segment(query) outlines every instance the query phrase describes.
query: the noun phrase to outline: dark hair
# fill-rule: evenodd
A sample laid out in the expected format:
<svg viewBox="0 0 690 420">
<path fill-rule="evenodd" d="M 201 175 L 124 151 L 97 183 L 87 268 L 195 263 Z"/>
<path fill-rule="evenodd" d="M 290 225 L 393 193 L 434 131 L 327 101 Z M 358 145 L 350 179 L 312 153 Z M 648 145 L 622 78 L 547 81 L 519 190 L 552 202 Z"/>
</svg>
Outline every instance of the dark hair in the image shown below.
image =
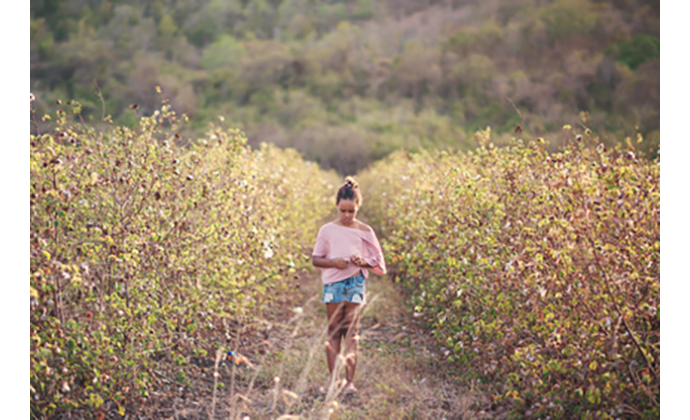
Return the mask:
<svg viewBox="0 0 690 420">
<path fill-rule="evenodd" d="M 344 184 L 340 187 L 337 193 L 336 200 L 336 206 L 341 200 L 354 200 L 357 206 L 361 206 L 363 200 L 359 188 L 358 184 L 353 177 L 349 176 L 345 178 Z"/>
</svg>

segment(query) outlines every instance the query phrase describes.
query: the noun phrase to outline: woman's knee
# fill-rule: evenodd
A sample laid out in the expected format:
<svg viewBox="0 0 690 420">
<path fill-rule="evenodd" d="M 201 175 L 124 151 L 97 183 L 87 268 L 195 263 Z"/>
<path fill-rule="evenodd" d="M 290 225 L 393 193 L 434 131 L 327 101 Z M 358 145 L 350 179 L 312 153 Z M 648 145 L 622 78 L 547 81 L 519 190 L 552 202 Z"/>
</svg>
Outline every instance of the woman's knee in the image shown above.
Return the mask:
<svg viewBox="0 0 690 420">
<path fill-rule="evenodd" d="M 328 321 L 327 319 L 329 331 L 329 333 L 331 328 L 339 328 L 340 325 L 344 316 L 344 305 L 341 303 L 328 303 L 327 306 L 327 313 Z"/>
<path fill-rule="evenodd" d="M 358 333 L 359 323 L 359 315 L 360 307 L 351 307 L 346 309 L 346 312 L 344 317 L 342 329 L 344 332 L 344 334 L 356 335 Z"/>
<path fill-rule="evenodd" d="M 332 338 L 338 335 L 340 335 L 341 325 L 338 324 L 334 325 L 329 324 L 327 330 L 329 338 Z"/>
</svg>

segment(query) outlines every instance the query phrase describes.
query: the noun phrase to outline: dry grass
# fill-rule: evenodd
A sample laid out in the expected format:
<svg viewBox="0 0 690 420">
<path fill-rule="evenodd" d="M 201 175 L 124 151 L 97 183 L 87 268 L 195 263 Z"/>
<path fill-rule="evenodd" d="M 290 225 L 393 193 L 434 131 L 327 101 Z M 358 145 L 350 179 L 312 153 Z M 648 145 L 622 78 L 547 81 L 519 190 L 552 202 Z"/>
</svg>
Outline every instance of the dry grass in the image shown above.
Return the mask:
<svg viewBox="0 0 690 420">
<path fill-rule="evenodd" d="M 360 393 L 354 396 L 340 395 L 345 381 L 330 383 L 325 355 L 326 325 L 325 307 L 320 301 L 320 281 L 311 275 L 302 285 L 302 302 L 295 302 L 295 308 L 302 308 L 286 322 L 273 324 L 271 350 L 266 353 L 250 379 L 250 387 L 243 389 L 239 386 L 232 392 L 243 396 L 241 405 L 231 396 L 231 409 L 227 417 L 232 419 L 255 418 L 349 419 L 376 418 L 401 419 L 452 419 L 485 417 L 475 407 L 487 407 L 487 400 L 473 389 L 463 389 L 441 374 L 440 357 L 433 352 L 429 338 L 420 331 L 405 311 L 405 303 L 387 278 L 371 278 L 368 284 L 368 301 L 363 308 L 359 360 L 355 381 Z"/>
<path fill-rule="evenodd" d="M 234 336 L 235 346 L 253 362 L 253 369 L 224 362 L 224 352 L 218 352 L 203 370 L 208 372 L 202 378 L 190 378 L 191 387 L 197 390 L 190 395 L 176 399 L 171 409 L 156 412 L 162 417 L 182 419 L 342 419 L 461 419 L 498 418 L 497 413 L 488 414 L 490 400 L 474 387 L 463 387 L 444 374 L 442 357 L 433 351 L 433 343 L 405 310 L 405 303 L 386 277 L 372 277 L 368 282 L 368 297 L 361 318 L 359 359 L 354 382 L 360 392 L 353 396 L 342 395 L 344 380 L 330 384 L 325 352 L 326 328 L 325 306 L 320 301 L 321 285 L 315 274 L 304 277 L 298 290 L 263 318 L 245 326 L 244 337 Z"/>
</svg>

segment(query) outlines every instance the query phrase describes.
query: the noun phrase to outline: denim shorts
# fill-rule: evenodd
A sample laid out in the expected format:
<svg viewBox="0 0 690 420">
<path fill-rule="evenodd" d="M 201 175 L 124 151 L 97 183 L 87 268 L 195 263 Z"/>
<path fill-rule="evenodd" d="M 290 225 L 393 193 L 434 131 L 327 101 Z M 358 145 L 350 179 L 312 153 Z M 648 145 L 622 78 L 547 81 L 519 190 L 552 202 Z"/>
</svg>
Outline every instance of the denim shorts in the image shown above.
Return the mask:
<svg viewBox="0 0 690 420">
<path fill-rule="evenodd" d="M 322 301 L 324 303 L 350 302 L 360 304 L 364 303 L 366 286 L 364 277 L 361 273 L 357 275 L 344 280 L 324 285 Z"/>
</svg>

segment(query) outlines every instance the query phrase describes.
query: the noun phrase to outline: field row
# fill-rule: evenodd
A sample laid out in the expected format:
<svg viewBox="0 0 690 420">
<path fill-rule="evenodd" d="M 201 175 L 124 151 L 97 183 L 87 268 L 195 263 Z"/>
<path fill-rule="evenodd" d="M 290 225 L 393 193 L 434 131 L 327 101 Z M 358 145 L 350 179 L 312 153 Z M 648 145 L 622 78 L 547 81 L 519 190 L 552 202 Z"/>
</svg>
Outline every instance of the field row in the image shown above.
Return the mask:
<svg viewBox="0 0 690 420">
<path fill-rule="evenodd" d="M 636 158 L 632 143 L 611 151 L 599 144 L 588 132 L 572 136 L 571 143 L 560 153 L 548 153 L 543 138 L 530 142 L 514 141 L 510 147 L 493 148 L 488 131 L 476 134 L 481 146 L 472 154 L 450 154 L 445 152 L 397 153 L 379 162 L 359 177 L 370 197 L 363 211 L 384 238 L 383 245 L 397 282 L 412 295 L 415 314 L 425 318 L 453 367 L 467 378 L 483 381 L 493 393 L 496 404 L 505 404 L 520 415 L 544 417 L 658 417 L 660 411 L 660 163 Z"/>
<path fill-rule="evenodd" d="M 213 359 L 216 349 L 226 344 L 222 335 L 247 318 L 256 315 L 274 297 L 291 289 L 296 271 L 305 267 L 320 221 L 333 208 L 330 195 L 339 178 L 303 160 L 298 153 L 266 145 L 251 151 L 242 132 L 210 126 L 207 135 L 193 144 L 183 144 L 176 134 L 187 119 L 176 115 L 166 103 L 150 117 L 141 117 L 134 128 L 118 127 L 98 132 L 82 124 L 67 123 L 67 114 L 79 114 L 79 103 L 70 103 L 54 115 L 57 131 L 31 137 L 31 244 L 30 273 L 31 295 L 31 408 L 38 416 L 83 411 L 91 414 L 105 408 L 123 413 L 148 397 L 160 378 L 153 374 L 162 359 L 182 362 L 191 355 Z"/>
</svg>

